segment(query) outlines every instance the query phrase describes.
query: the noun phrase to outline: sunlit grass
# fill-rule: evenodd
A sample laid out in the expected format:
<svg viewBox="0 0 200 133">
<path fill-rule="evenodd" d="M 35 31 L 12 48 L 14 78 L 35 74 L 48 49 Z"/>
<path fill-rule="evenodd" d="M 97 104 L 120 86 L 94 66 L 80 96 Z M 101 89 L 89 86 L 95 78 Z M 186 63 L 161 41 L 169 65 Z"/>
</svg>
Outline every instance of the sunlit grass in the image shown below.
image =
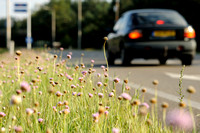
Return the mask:
<svg viewBox="0 0 200 133">
<path fill-rule="evenodd" d="M 34 132 L 38 133 L 51 132 L 59 133 L 57 132 L 92 133 L 97 133 L 112 132 L 116 133 L 121 132 L 153 133 L 162 132 L 171 132 L 185 130 L 191 130 L 191 126 L 186 129 L 181 124 L 173 123 L 169 126 L 158 117 L 158 113 L 155 107 L 157 107 L 157 91 L 155 91 L 155 96 L 154 101 L 151 101 L 151 107 L 146 103 L 144 103 L 144 93 L 148 90 L 142 89 L 141 95 L 137 93 L 130 95 L 130 89 L 128 79 L 123 80 L 118 78 L 108 82 L 108 69 L 103 66 L 101 73 L 97 73 L 93 67 L 95 62 L 91 60 L 91 67 L 89 68 L 85 67 L 84 63 L 76 65 L 70 60 L 73 56 L 72 53 L 68 53 L 67 57 L 63 59 L 59 57 L 63 50 L 62 48 L 59 54 L 54 56 L 47 54 L 37 54 L 33 51 L 29 51 L 23 50 L 20 55 L 18 51 L 16 56 L 10 56 L 7 54 L 1 56 L 0 71 L 0 87 L 1 93 L 0 124 L 1 132 Z M 119 82 L 123 82 L 121 95 L 116 94 L 116 89 L 121 89 L 116 86 Z M 164 110 L 163 118 L 166 119 L 167 104 L 163 105 Z M 155 90 L 157 90 L 158 81 L 157 80 L 152 83 L 155 85 Z M 182 105 L 180 110 L 185 114 Z M 190 116 L 186 119 L 190 122 Z M 135 91 L 138 92 L 139 88 Z"/>
</svg>

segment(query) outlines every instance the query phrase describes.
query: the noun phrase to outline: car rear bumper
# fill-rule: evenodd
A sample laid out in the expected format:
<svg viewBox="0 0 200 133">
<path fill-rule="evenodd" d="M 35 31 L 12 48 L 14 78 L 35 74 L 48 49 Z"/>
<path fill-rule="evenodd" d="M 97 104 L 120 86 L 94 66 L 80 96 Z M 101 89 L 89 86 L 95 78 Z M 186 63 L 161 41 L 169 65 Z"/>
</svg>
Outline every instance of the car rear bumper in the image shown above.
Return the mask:
<svg viewBox="0 0 200 133">
<path fill-rule="evenodd" d="M 182 55 L 192 55 L 193 58 L 197 50 L 196 49 L 197 45 L 195 40 L 191 40 L 189 41 L 166 41 L 158 42 L 160 41 L 144 42 L 128 42 L 124 44 L 124 48 L 126 49 L 127 54 L 128 54 L 134 58 L 158 58 L 163 57 L 170 58 L 174 58 L 176 57 L 181 58 Z"/>
</svg>

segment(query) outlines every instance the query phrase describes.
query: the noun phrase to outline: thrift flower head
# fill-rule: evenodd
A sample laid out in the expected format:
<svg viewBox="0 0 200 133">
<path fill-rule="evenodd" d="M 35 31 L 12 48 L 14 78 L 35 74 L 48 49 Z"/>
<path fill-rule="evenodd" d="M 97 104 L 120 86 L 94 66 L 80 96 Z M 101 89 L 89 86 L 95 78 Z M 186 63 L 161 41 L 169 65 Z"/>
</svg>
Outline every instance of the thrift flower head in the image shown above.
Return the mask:
<svg viewBox="0 0 200 133">
<path fill-rule="evenodd" d="M 112 131 L 112 133 L 119 133 L 120 130 L 117 128 L 113 128 Z"/>
<path fill-rule="evenodd" d="M 114 95 L 114 93 L 112 91 L 110 94 L 109 92 L 109 97 L 113 97 Z"/>
<path fill-rule="evenodd" d="M 104 113 L 106 116 L 110 113 L 106 110 Z"/>
<path fill-rule="evenodd" d="M 10 102 L 12 105 L 21 103 L 22 102 L 22 98 L 20 96 L 14 95 L 13 95 L 11 99 L 11 102 Z"/>
<path fill-rule="evenodd" d="M 193 127 L 192 117 L 191 117 L 190 113 L 185 111 L 185 110 L 176 109 L 174 110 L 173 110 L 167 113 L 166 119 L 166 123 L 176 129 L 179 128 L 177 129 L 182 129 L 187 131 L 192 129 Z"/>
<path fill-rule="evenodd" d="M 102 98 L 103 97 L 103 93 L 98 93 L 99 98 Z"/>
<path fill-rule="evenodd" d="M 88 74 L 87 73 L 87 71 L 82 71 L 81 73 L 84 75 Z"/>
<path fill-rule="evenodd" d="M 148 110 L 150 106 L 146 103 L 145 102 L 140 104 L 142 106 L 146 106 L 146 107 Z"/>
<path fill-rule="evenodd" d="M 24 132 L 23 131 L 23 130 L 21 126 L 15 126 L 14 129 L 16 133 Z"/>
<path fill-rule="evenodd" d="M 27 82 L 24 81 L 20 83 L 20 87 L 23 92 L 30 92 L 31 91 L 31 87 L 30 86 Z"/>
<path fill-rule="evenodd" d="M 96 62 L 92 59 L 91 62 L 92 63 Z"/>
<path fill-rule="evenodd" d="M 71 55 L 69 53 L 67 56 L 68 59 L 71 59 Z"/>
<path fill-rule="evenodd" d="M 26 111 L 27 116 L 28 115 L 32 115 L 34 112 L 34 110 L 30 108 L 27 108 Z"/>
<path fill-rule="evenodd" d="M 3 112 L 0 112 L 0 117 L 3 117 L 7 115 Z"/>
<path fill-rule="evenodd" d="M 100 82 L 98 82 L 97 85 L 98 87 L 102 87 L 100 86 L 104 85 Z"/>
<path fill-rule="evenodd" d="M 94 119 L 98 119 L 99 117 L 99 113 L 98 112 L 94 114 L 92 114 L 92 115 Z"/>
<path fill-rule="evenodd" d="M 42 117 L 41 119 L 40 117 L 38 120 L 39 123 L 42 123 L 43 121 Z"/>
<path fill-rule="evenodd" d="M 69 109 L 63 109 L 62 112 L 63 114 L 67 114 L 71 112 L 70 111 Z"/>
<path fill-rule="evenodd" d="M 115 83 L 119 83 L 120 81 L 120 79 L 119 78 L 115 78 L 114 81 Z"/>
<path fill-rule="evenodd" d="M 89 97 L 93 97 L 93 94 L 89 93 L 89 95 L 88 93 Z"/>
<path fill-rule="evenodd" d="M 129 100 L 129 101 L 133 98 L 127 93 L 122 93 L 121 96 L 124 100 Z"/>
</svg>

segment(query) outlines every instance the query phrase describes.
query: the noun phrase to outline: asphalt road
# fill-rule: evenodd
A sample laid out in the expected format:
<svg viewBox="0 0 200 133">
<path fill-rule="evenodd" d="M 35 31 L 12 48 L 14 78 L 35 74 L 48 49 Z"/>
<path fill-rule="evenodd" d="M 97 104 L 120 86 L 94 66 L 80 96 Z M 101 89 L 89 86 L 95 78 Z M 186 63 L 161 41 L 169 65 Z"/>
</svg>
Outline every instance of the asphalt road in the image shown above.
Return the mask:
<svg viewBox="0 0 200 133">
<path fill-rule="evenodd" d="M 134 90 L 134 89 L 143 88 L 143 87 L 147 88 L 147 96 L 145 97 L 147 102 L 154 94 L 154 87 L 152 83 L 155 79 L 159 81 L 158 90 L 158 98 L 159 96 L 158 104 L 160 104 L 164 101 L 170 102 L 170 107 L 173 108 L 177 107 L 179 100 L 178 101 L 179 96 L 177 92 L 179 89 L 179 84 L 180 74 L 182 67 L 181 63 L 178 59 L 174 59 L 168 60 L 166 65 L 160 67 L 158 60 L 149 60 L 137 59 L 133 60 L 131 66 L 122 66 L 119 59 L 114 62 L 118 65 L 113 66 L 109 66 L 109 74 L 111 78 L 117 77 L 121 79 L 121 81 L 128 78 L 130 87 Z M 186 91 L 187 87 L 192 85 L 196 89 L 196 93 L 192 95 L 191 100 L 192 98 L 192 106 L 195 111 L 195 115 L 200 114 L 200 56 L 198 53 L 193 61 L 193 65 L 185 67 L 183 74 L 182 84 L 183 88 L 183 94 L 185 95 L 183 100 L 187 103 L 188 94 Z M 72 52 L 72 61 L 79 64 L 82 60 L 84 64 L 89 65 L 92 58 L 95 61 L 94 66 L 97 72 L 101 72 L 101 65 L 107 66 L 106 65 L 105 59 L 103 54 L 103 50 L 95 51 L 88 51 L 68 50 L 64 50 L 63 56 L 65 59 L 69 52 Z M 84 55 L 81 60 L 81 53 L 84 53 Z M 195 119 L 199 119 L 198 117 Z"/>
</svg>

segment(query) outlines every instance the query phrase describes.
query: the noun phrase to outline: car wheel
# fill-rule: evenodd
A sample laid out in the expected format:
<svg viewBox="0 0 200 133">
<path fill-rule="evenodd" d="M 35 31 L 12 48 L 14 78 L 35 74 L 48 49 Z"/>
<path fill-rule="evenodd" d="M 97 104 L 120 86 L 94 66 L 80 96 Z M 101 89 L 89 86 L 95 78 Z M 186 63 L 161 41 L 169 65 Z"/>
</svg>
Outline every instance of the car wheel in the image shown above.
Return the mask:
<svg viewBox="0 0 200 133">
<path fill-rule="evenodd" d="M 160 65 L 165 65 L 167 61 L 167 58 L 159 58 L 159 61 Z"/>
<path fill-rule="evenodd" d="M 130 65 L 131 64 L 131 60 L 125 49 L 122 49 L 121 51 L 121 55 L 122 65 Z"/>
<path fill-rule="evenodd" d="M 184 55 L 183 57 L 182 55 L 181 63 L 182 61 L 182 65 L 191 65 L 192 63 L 192 58 L 193 60 L 192 55 Z"/>
<path fill-rule="evenodd" d="M 110 65 L 114 65 L 115 57 L 115 55 L 113 53 L 109 52 L 108 53 L 108 64 Z"/>
</svg>

